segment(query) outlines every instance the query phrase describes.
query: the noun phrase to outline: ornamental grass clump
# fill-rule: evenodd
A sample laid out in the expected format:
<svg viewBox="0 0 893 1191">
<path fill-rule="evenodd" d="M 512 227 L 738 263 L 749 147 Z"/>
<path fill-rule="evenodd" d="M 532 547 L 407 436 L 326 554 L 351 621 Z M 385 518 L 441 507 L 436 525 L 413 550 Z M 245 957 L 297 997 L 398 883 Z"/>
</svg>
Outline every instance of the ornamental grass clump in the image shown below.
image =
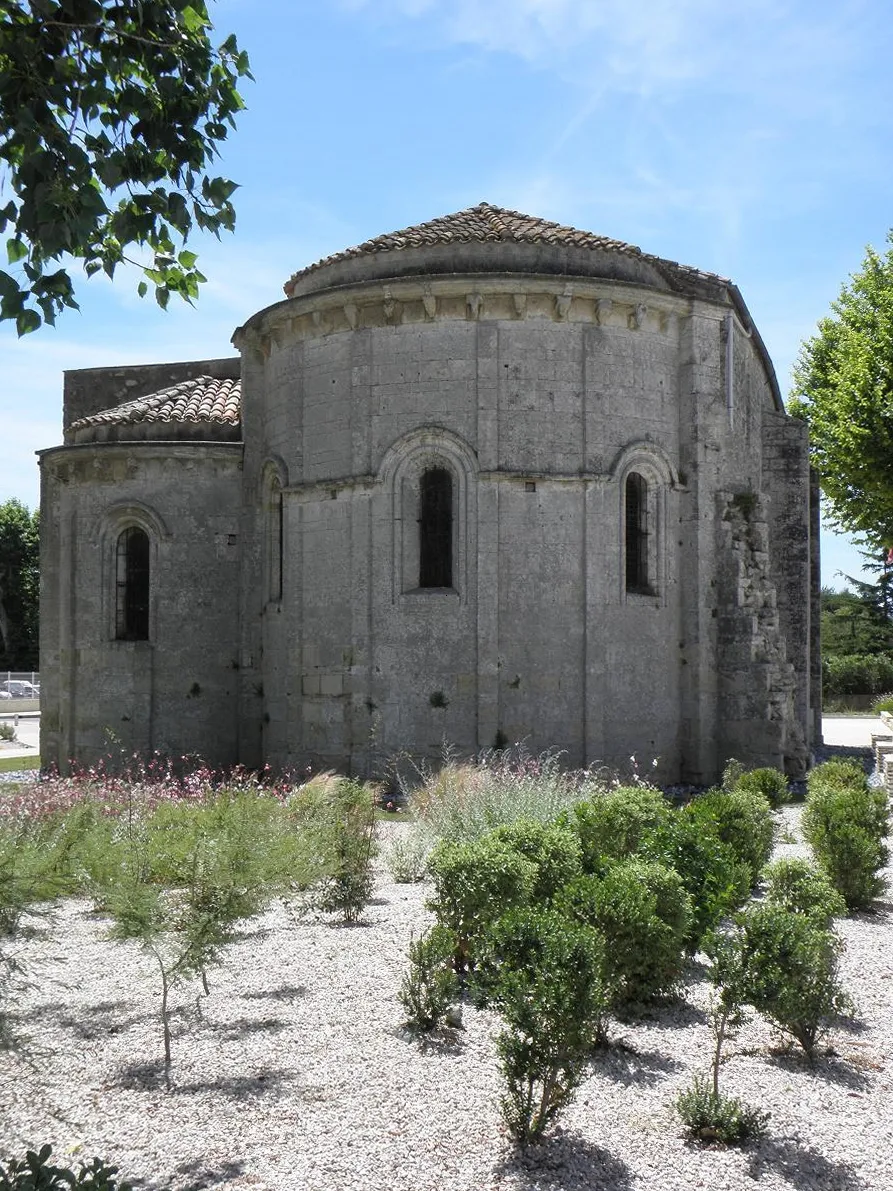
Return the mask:
<svg viewBox="0 0 893 1191">
<path fill-rule="evenodd" d="M 535 757 L 516 749 L 482 754 L 477 762 L 461 764 L 449 762 L 409 794 L 410 810 L 426 834 L 435 841 L 470 842 L 498 827 L 521 820 L 552 823 L 562 810 L 570 809 L 585 796 L 580 787 L 580 777 L 562 771 L 558 756 L 548 752 Z"/>
<path fill-rule="evenodd" d="M 865 774 L 856 762 L 830 761 L 813 769 L 808 779 L 808 793 L 802 821 L 803 834 L 811 845 L 816 859 L 851 910 L 865 909 L 885 892 L 886 884 L 880 873 L 890 857 L 886 840 L 889 830 L 889 813 L 886 790 L 870 788 Z"/>
<path fill-rule="evenodd" d="M 675 1102 L 676 1109 L 690 1136 L 697 1140 L 709 1143 L 717 1142 L 728 1145 L 738 1145 L 765 1135 L 770 1114 L 744 1104 L 737 1098 L 727 1096 L 713 1090 L 708 1079 L 702 1076 L 695 1076 L 691 1086 L 680 1093 Z"/>
<path fill-rule="evenodd" d="M 497 1037 L 497 1050 L 505 1086 L 500 1108 L 511 1135 L 522 1145 L 538 1140 L 572 1099 L 584 1077 L 591 1048 L 607 1006 L 603 982 L 604 944 L 596 930 L 554 911 L 522 907 L 509 912 L 489 928 L 482 939 L 474 986 L 476 1000 L 499 1011 L 506 1027 Z"/>
</svg>

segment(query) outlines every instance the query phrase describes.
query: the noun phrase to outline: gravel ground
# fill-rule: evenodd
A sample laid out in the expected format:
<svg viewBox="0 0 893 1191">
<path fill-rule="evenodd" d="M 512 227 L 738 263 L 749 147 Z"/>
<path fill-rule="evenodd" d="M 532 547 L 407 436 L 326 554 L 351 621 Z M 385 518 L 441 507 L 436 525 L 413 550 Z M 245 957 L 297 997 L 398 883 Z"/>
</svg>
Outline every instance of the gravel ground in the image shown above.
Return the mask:
<svg viewBox="0 0 893 1191">
<path fill-rule="evenodd" d="M 708 1066 L 710 1041 L 702 969 L 694 964 L 684 1000 L 637 1022 L 613 1023 L 613 1048 L 593 1060 L 590 1075 L 554 1136 L 519 1159 L 506 1137 L 498 1115 L 499 1079 L 494 1047 L 498 1018 L 466 1007 L 464 1029 L 421 1044 L 403 1025 L 397 992 L 411 935 L 426 924 L 426 886 L 394 885 L 383 872 L 363 925 L 347 929 L 313 917 L 300 919 L 281 904 L 250 924 L 210 976 L 211 992 L 197 1011 L 198 984 L 178 988 L 172 1091 L 164 1090 L 158 988 L 152 961 L 136 947 L 106 940 L 107 925 L 85 901 L 66 901 L 17 948 L 29 980 L 18 990 L 11 1024 L 21 1038 L 16 1049 L 0 1052 L 0 1149 L 12 1153 L 50 1141 L 58 1157 L 108 1157 L 140 1188 L 169 1191 L 205 1188 L 319 1191 L 534 1191 L 730 1189 L 760 1187 L 772 1191 L 889 1191 L 893 1177 L 893 906 L 839 923 L 846 946 L 841 977 L 858 1003 L 855 1020 L 838 1023 L 813 1070 L 795 1054 L 779 1054 L 769 1027 L 756 1020 L 737 1037 L 723 1070 L 724 1090 L 772 1112 L 768 1138 L 744 1149 L 703 1148 L 686 1142 L 671 1107 L 677 1092 Z M 799 807 L 783 810 L 787 839 L 797 830 Z M 778 854 L 802 852 L 801 844 L 780 843 Z"/>
</svg>

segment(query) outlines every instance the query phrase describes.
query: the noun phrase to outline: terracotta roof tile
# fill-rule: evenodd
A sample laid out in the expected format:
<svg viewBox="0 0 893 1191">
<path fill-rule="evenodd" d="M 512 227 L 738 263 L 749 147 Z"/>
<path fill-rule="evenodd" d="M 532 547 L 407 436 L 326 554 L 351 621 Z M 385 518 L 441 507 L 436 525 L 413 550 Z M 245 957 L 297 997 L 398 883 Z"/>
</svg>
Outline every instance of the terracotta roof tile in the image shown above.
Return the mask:
<svg viewBox="0 0 893 1191">
<path fill-rule="evenodd" d="M 214 423 L 237 426 L 241 417 L 241 383 L 239 379 L 218 379 L 207 376 L 200 376 L 83 418 L 73 423 L 69 429 L 73 431 L 93 426 L 130 425 L 141 423 Z"/>
<path fill-rule="evenodd" d="M 456 243 L 499 241 L 545 244 L 608 251 L 642 259 L 689 275 L 710 278 L 714 275 L 645 254 L 636 246 L 519 212 L 498 207 L 482 202 L 476 206 L 395 232 L 383 235 L 331 255 L 295 273 L 283 287 L 288 297 L 299 279 L 325 266 L 355 257 L 419 247 Z"/>
</svg>

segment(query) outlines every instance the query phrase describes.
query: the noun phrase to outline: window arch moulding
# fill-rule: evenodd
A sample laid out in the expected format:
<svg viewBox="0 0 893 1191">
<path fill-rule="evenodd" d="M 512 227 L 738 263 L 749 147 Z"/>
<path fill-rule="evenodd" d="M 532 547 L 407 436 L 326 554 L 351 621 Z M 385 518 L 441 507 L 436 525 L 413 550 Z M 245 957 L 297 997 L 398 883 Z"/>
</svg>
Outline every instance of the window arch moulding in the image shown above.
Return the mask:
<svg viewBox="0 0 893 1191">
<path fill-rule="evenodd" d="M 101 521 L 99 539 L 102 563 L 101 581 L 102 603 L 102 638 L 120 645 L 152 643 L 156 637 L 159 546 L 171 537 L 163 518 L 151 507 L 140 502 L 120 502 L 106 510 Z"/>
<path fill-rule="evenodd" d="M 412 432 L 391 445 L 386 452 L 376 477 L 387 494 L 391 525 L 392 583 L 392 602 L 410 602 L 443 599 L 464 603 L 468 602 L 476 554 L 477 459 L 471 447 L 459 436 L 442 428 L 430 427 Z M 436 541 L 448 534 L 449 541 Z"/>
<path fill-rule="evenodd" d="M 285 463 L 280 456 L 271 456 L 261 470 L 262 509 L 263 573 L 264 604 L 278 606 L 282 601 L 285 570 L 285 491 L 288 486 L 288 471 Z"/>
<path fill-rule="evenodd" d="M 676 469 L 662 449 L 654 444 L 642 441 L 631 444 L 620 450 L 614 460 L 607 478 L 616 488 L 616 551 L 619 561 L 619 597 L 621 603 L 661 605 L 665 603 L 670 572 L 667 531 L 670 493 L 684 489 Z"/>
</svg>

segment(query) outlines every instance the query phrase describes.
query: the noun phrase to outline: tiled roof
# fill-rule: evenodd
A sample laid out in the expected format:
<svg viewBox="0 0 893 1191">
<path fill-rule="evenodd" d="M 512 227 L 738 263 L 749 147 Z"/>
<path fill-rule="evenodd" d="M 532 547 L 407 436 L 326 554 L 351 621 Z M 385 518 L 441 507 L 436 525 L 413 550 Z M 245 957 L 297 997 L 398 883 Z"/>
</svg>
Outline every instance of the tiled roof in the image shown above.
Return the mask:
<svg viewBox="0 0 893 1191">
<path fill-rule="evenodd" d="M 645 254 L 636 246 L 550 221 L 482 202 L 474 207 L 395 232 L 383 235 L 331 255 L 294 274 L 284 286 L 286 295 L 290 296 L 299 279 L 325 266 L 356 257 L 426 246 L 475 242 L 512 242 L 550 245 L 607 251 L 645 260 L 661 265 L 670 265 L 686 273 L 706 276 L 710 275 Z"/>
<path fill-rule="evenodd" d="M 177 384 L 152 394 L 137 398 L 113 408 L 83 418 L 73 423 L 69 429 L 73 431 L 95 426 L 130 425 L 141 423 L 214 423 L 233 426 L 239 426 L 241 415 L 241 383 L 239 379 L 218 379 L 207 376 L 200 376 Z"/>
</svg>

